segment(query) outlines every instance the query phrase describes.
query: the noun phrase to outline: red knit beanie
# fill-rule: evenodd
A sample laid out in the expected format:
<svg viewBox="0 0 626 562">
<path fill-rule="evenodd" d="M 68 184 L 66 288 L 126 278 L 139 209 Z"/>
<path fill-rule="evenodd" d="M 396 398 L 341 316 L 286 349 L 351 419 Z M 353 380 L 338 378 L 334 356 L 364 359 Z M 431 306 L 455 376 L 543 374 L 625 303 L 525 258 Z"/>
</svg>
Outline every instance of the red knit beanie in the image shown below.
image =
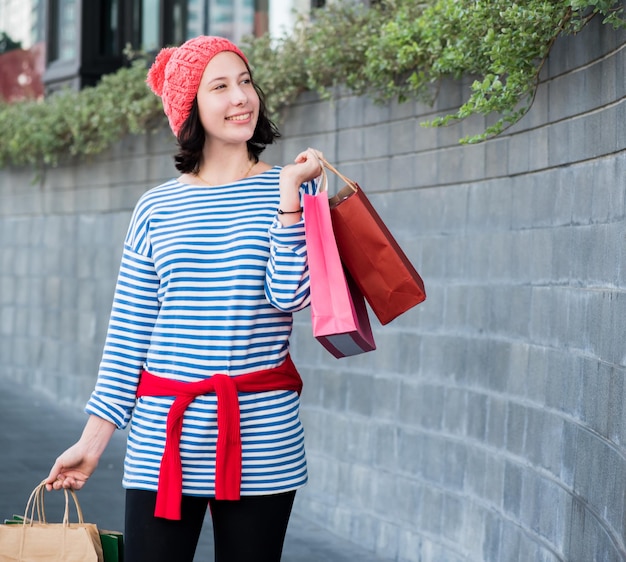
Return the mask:
<svg viewBox="0 0 626 562">
<path fill-rule="evenodd" d="M 238 47 L 226 38 L 215 36 L 200 36 L 189 40 L 179 47 L 164 48 L 160 51 L 148 73 L 146 81 L 154 93 L 162 98 L 163 107 L 173 133 L 177 135 L 182 125 L 189 115 L 194 100 L 196 96 L 203 73 L 210 60 L 216 55 L 225 51 L 235 52 L 248 66 L 248 60 Z"/>
</svg>

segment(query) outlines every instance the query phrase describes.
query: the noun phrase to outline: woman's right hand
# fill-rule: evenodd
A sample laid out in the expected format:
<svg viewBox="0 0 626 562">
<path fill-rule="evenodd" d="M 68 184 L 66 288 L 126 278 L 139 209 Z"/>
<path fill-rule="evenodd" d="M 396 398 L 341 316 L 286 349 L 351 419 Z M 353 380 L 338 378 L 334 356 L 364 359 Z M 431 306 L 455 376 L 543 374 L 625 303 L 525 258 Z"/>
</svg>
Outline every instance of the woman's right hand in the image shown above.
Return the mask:
<svg viewBox="0 0 626 562">
<path fill-rule="evenodd" d="M 116 428 L 115 424 L 94 415 L 90 415 L 79 441 L 62 453 L 56 460 L 45 482 L 47 491 L 69 488 L 76 490 L 81 489 L 95 470 L 100 458 Z"/>
<path fill-rule="evenodd" d="M 96 468 L 99 461 L 99 457 L 89 456 L 85 446 L 79 441 L 60 455 L 56 460 L 45 482 L 47 491 L 65 489 L 70 488 L 74 490 L 78 490 L 82 488 Z"/>
</svg>

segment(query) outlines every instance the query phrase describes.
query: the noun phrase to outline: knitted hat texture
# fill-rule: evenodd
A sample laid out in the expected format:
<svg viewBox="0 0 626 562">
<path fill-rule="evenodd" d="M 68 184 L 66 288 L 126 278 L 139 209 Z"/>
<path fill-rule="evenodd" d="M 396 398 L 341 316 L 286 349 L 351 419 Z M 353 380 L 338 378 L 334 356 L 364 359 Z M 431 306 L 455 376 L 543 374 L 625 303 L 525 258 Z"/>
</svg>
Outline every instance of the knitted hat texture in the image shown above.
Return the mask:
<svg viewBox="0 0 626 562">
<path fill-rule="evenodd" d="M 234 44 L 226 38 L 215 36 L 200 36 L 189 40 L 178 47 L 165 48 L 160 51 L 148 72 L 146 81 L 154 93 L 161 97 L 164 110 L 173 133 L 177 135 L 181 127 L 189 115 L 204 71 L 211 59 L 221 52 L 228 51 L 235 53 L 248 65 L 247 59 L 241 50 Z"/>
</svg>

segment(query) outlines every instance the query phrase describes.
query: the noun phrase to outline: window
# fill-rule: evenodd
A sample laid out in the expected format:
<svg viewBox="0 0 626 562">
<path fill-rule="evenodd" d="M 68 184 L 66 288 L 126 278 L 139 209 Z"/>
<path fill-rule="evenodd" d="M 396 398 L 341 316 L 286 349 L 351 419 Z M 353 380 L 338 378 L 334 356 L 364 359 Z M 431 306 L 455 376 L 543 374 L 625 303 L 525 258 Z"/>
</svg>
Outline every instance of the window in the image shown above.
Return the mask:
<svg viewBox="0 0 626 562">
<path fill-rule="evenodd" d="M 155 51 L 161 47 L 160 34 L 160 0 L 142 0 L 141 11 L 141 50 L 148 52 Z"/>
<path fill-rule="evenodd" d="M 100 43 L 98 51 L 100 55 L 107 56 L 119 55 L 120 45 L 119 12 L 119 4 L 118 0 L 103 0 L 101 6 L 100 29 L 101 27 Z"/>
<path fill-rule="evenodd" d="M 76 0 L 51 0 L 49 5 L 50 13 L 49 26 L 48 61 L 67 61 L 77 59 L 77 14 L 78 8 Z"/>
</svg>

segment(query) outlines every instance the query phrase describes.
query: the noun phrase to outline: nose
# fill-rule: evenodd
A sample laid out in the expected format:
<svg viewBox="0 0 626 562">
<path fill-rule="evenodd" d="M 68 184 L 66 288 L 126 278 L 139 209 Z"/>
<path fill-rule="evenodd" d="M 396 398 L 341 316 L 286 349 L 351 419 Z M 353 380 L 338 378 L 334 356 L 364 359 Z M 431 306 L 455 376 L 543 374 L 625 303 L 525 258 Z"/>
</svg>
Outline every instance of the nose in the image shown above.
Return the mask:
<svg viewBox="0 0 626 562">
<path fill-rule="evenodd" d="M 237 106 L 244 105 L 247 101 L 248 97 L 247 94 L 243 88 L 237 85 L 235 88 L 231 90 L 232 94 L 231 99 L 232 103 Z"/>
</svg>

